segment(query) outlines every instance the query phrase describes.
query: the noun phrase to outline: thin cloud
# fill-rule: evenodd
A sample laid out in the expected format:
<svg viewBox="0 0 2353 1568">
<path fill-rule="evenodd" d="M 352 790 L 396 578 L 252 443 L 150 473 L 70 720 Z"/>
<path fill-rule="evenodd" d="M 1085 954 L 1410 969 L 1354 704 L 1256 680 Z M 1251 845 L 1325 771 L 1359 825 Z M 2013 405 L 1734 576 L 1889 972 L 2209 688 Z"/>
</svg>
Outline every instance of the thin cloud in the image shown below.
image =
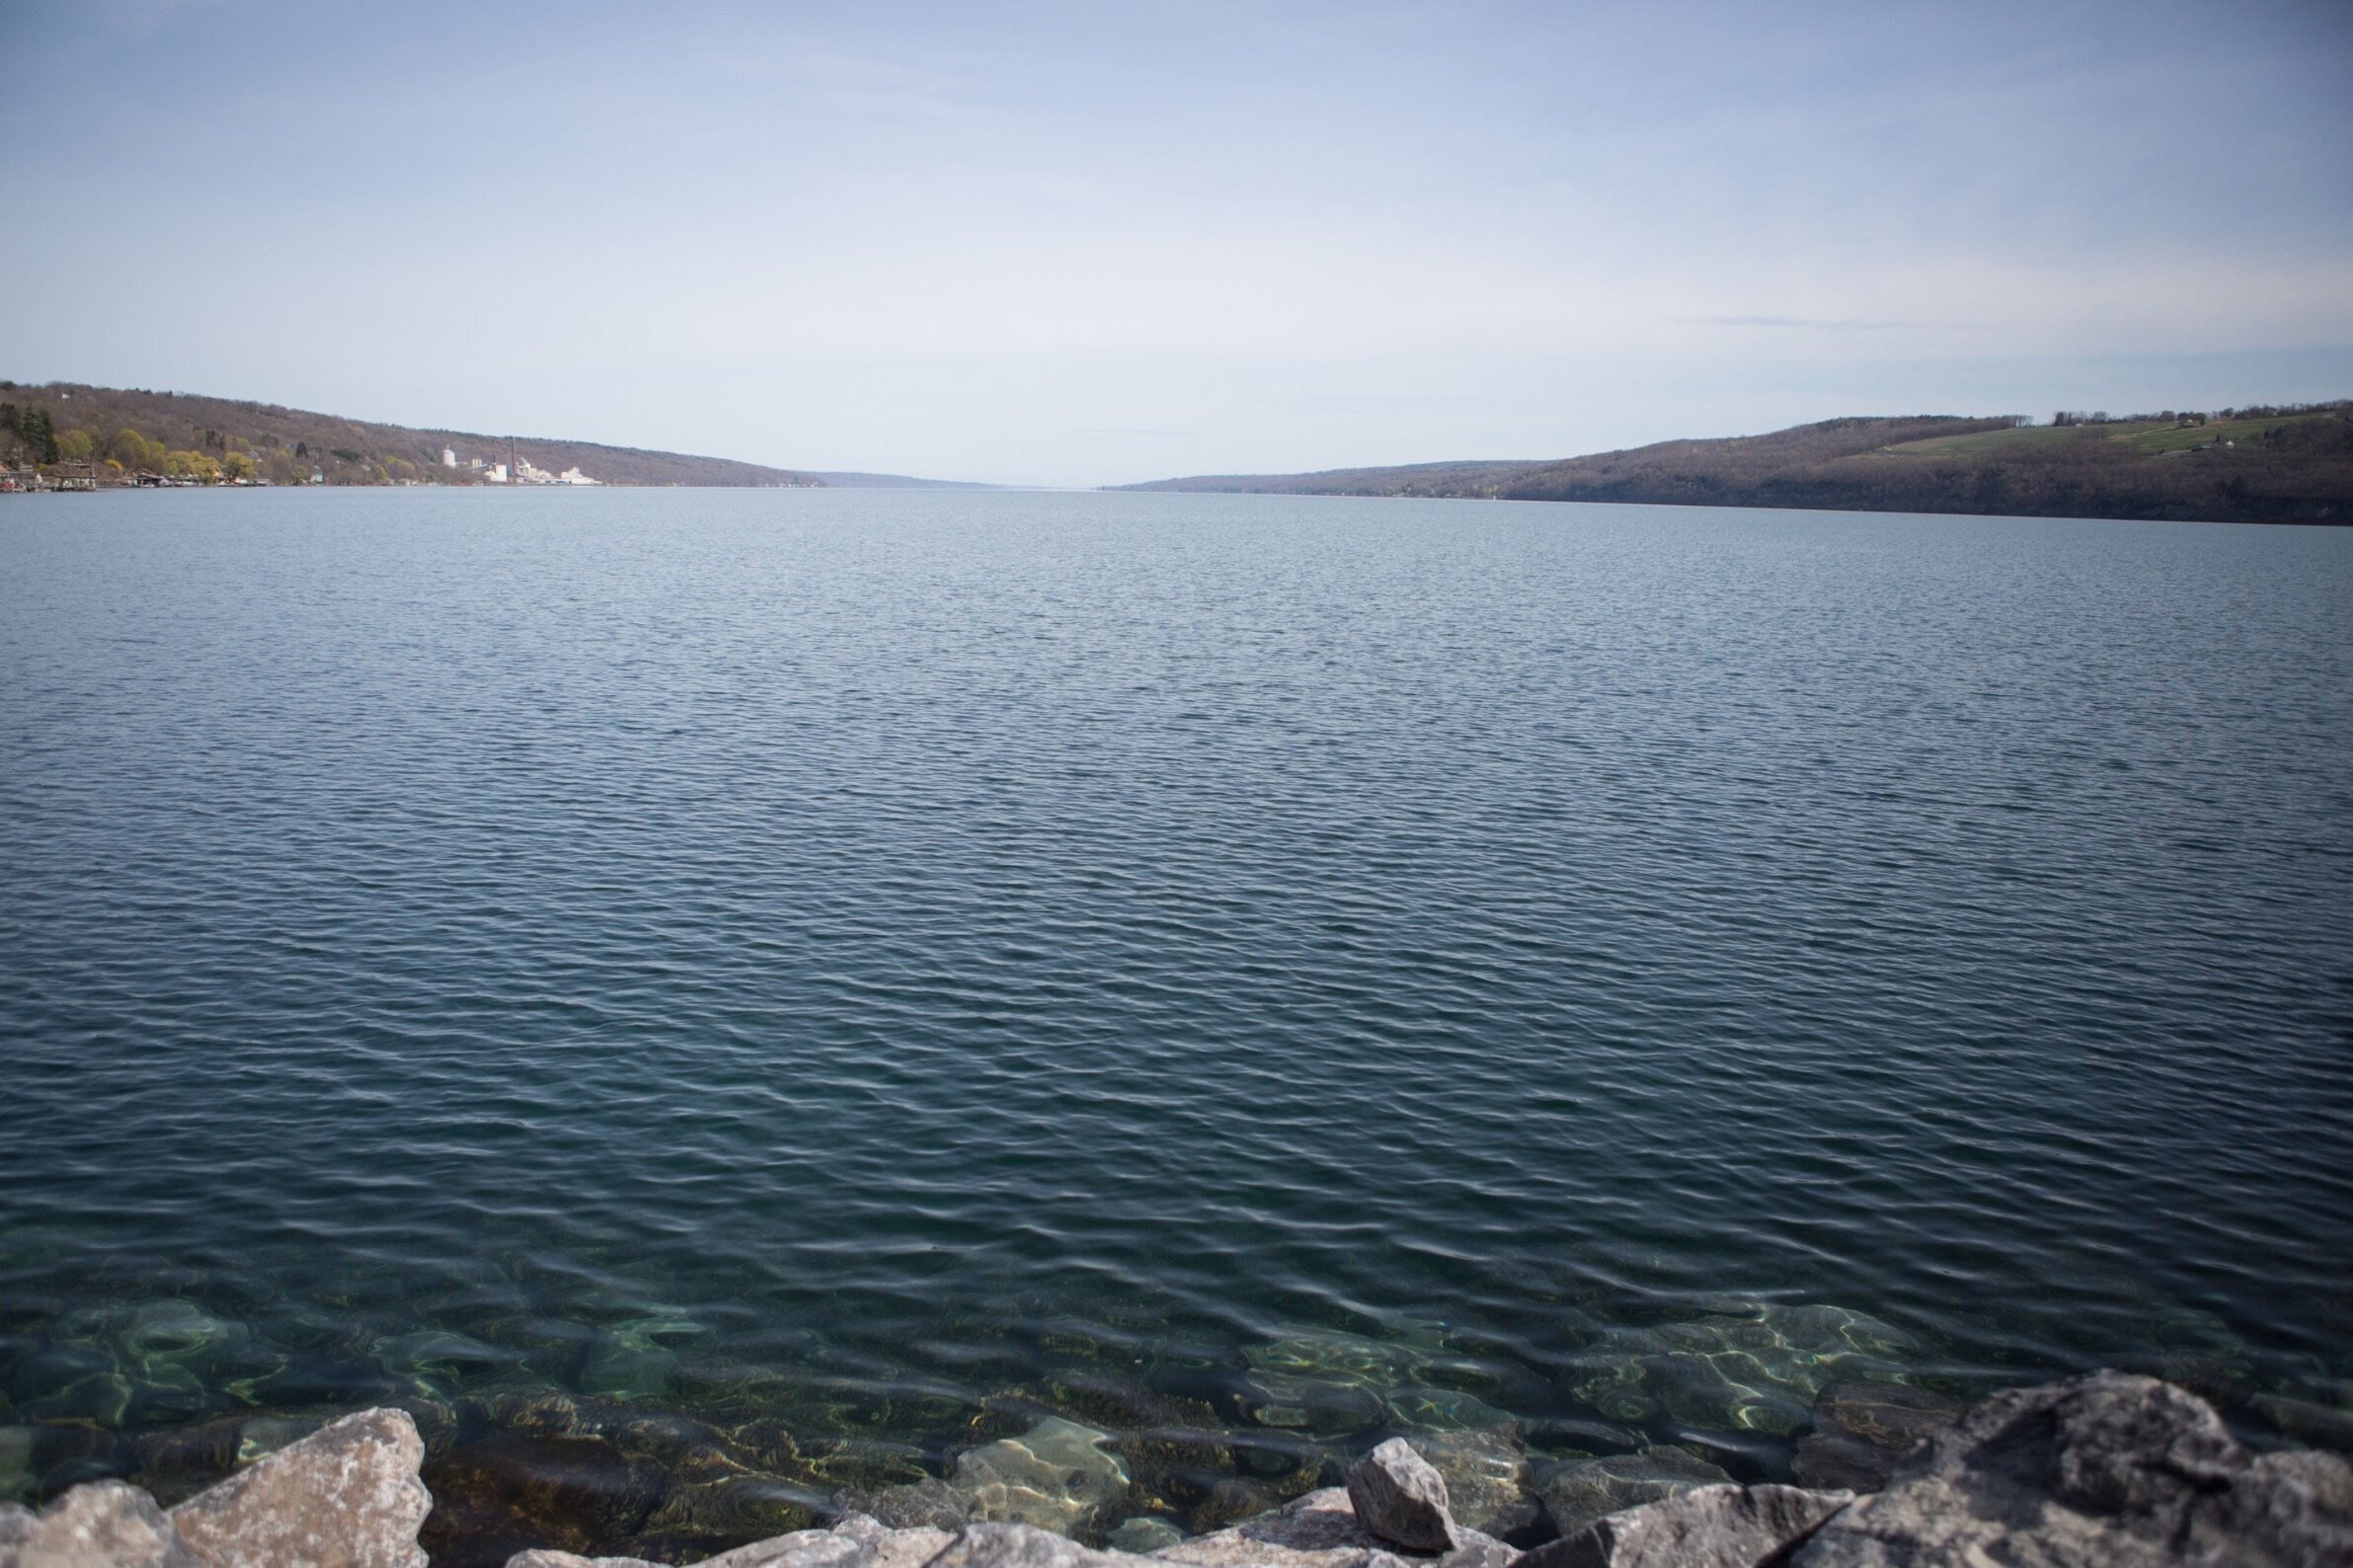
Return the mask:
<svg viewBox="0 0 2353 1568">
<path fill-rule="evenodd" d="M 1895 320 L 1825 319 L 1772 315 L 1741 315 L 1688 318 L 1695 324 L 1715 327 L 1792 330 L 1847 331 L 1920 330 L 1953 326 L 1957 324 Z"/>
</svg>

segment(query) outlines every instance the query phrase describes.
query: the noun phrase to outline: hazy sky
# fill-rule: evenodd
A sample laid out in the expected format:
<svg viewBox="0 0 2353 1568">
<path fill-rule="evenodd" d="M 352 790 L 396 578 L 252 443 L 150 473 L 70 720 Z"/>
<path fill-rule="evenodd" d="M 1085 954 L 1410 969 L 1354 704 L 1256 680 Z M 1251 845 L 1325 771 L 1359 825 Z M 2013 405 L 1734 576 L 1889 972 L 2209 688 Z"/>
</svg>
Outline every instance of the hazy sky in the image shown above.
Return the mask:
<svg viewBox="0 0 2353 1568">
<path fill-rule="evenodd" d="M 2353 5 L 2340 0 L 1649 5 L 1465 3 L 397 4 L 0 0 L 0 122 L 12 168 L 0 242 L 0 375 L 208 391 L 411 424 L 583 437 L 806 466 L 1065 484 L 1457 457 L 1565 455 L 1675 435 L 1737 433 L 1844 413 L 2117 410 L 2353 395 Z"/>
</svg>

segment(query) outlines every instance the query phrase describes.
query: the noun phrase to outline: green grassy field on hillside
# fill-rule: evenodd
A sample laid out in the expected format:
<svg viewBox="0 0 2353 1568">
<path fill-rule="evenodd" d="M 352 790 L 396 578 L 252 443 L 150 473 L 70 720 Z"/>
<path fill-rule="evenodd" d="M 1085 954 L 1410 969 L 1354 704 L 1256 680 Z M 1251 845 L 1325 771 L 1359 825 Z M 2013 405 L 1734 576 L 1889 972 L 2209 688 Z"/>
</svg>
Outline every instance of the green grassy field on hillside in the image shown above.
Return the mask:
<svg viewBox="0 0 2353 1568">
<path fill-rule="evenodd" d="M 1929 456 L 2062 446 L 2075 441 L 2115 442 L 2146 454 L 2190 450 L 2230 442 L 2249 441 L 2281 426 L 2338 417 L 2329 413 L 2225 421 L 2182 427 L 2166 421 L 2130 422 L 2061 427 L 2029 427 L 1917 440 L 1883 448 L 1890 453 L 1911 456 Z"/>
</svg>

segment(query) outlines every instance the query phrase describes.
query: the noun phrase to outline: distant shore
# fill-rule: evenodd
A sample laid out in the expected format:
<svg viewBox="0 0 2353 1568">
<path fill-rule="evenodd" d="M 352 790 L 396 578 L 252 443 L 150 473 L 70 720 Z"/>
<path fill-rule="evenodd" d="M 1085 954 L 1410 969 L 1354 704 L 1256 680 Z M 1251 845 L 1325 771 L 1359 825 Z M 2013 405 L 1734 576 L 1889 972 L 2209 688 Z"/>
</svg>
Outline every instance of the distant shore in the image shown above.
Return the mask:
<svg viewBox="0 0 2353 1568">
<path fill-rule="evenodd" d="M 1449 462 L 1275 475 L 1201 475 L 1117 488 L 1135 490 L 1558 501 L 1888 512 L 2327 524 L 2353 523 L 2353 399 L 2328 403 L 2112 417 L 2063 412 L 2041 426 L 2017 416 L 1840 419 L 1756 436 L 1675 441 L 1564 460 Z"/>
</svg>

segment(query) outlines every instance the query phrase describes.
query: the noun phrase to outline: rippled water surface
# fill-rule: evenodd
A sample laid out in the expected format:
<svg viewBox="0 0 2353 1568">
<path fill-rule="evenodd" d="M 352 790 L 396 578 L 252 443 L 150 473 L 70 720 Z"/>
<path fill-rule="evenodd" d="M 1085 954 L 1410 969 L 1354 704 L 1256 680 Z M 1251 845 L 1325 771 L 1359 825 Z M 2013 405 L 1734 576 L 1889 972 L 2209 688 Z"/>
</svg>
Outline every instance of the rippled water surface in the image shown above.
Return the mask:
<svg viewBox="0 0 2353 1568">
<path fill-rule="evenodd" d="M 718 1543 L 858 1489 L 950 1473 L 962 1450 L 1057 1415 L 1109 1434 L 1136 1483 L 1126 1508 L 1198 1528 L 1304 1486 L 1381 1434 L 1516 1420 L 1539 1458 L 1681 1442 L 1746 1478 L 1783 1475 L 1825 1381 L 1889 1378 L 1962 1394 L 2100 1364 L 2163 1372 L 2214 1395 L 2250 1433 L 2353 1448 L 2353 533 L 2336 530 L 1236 497 L 623 491 L 580 495 L 275 492 L 0 499 L 0 1494 L 32 1499 L 99 1473 L 184 1489 L 325 1411 L 394 1401 L 417 1411 L 436 1450 L 573 1455 L 596 1541 Z"/>
</svg>

